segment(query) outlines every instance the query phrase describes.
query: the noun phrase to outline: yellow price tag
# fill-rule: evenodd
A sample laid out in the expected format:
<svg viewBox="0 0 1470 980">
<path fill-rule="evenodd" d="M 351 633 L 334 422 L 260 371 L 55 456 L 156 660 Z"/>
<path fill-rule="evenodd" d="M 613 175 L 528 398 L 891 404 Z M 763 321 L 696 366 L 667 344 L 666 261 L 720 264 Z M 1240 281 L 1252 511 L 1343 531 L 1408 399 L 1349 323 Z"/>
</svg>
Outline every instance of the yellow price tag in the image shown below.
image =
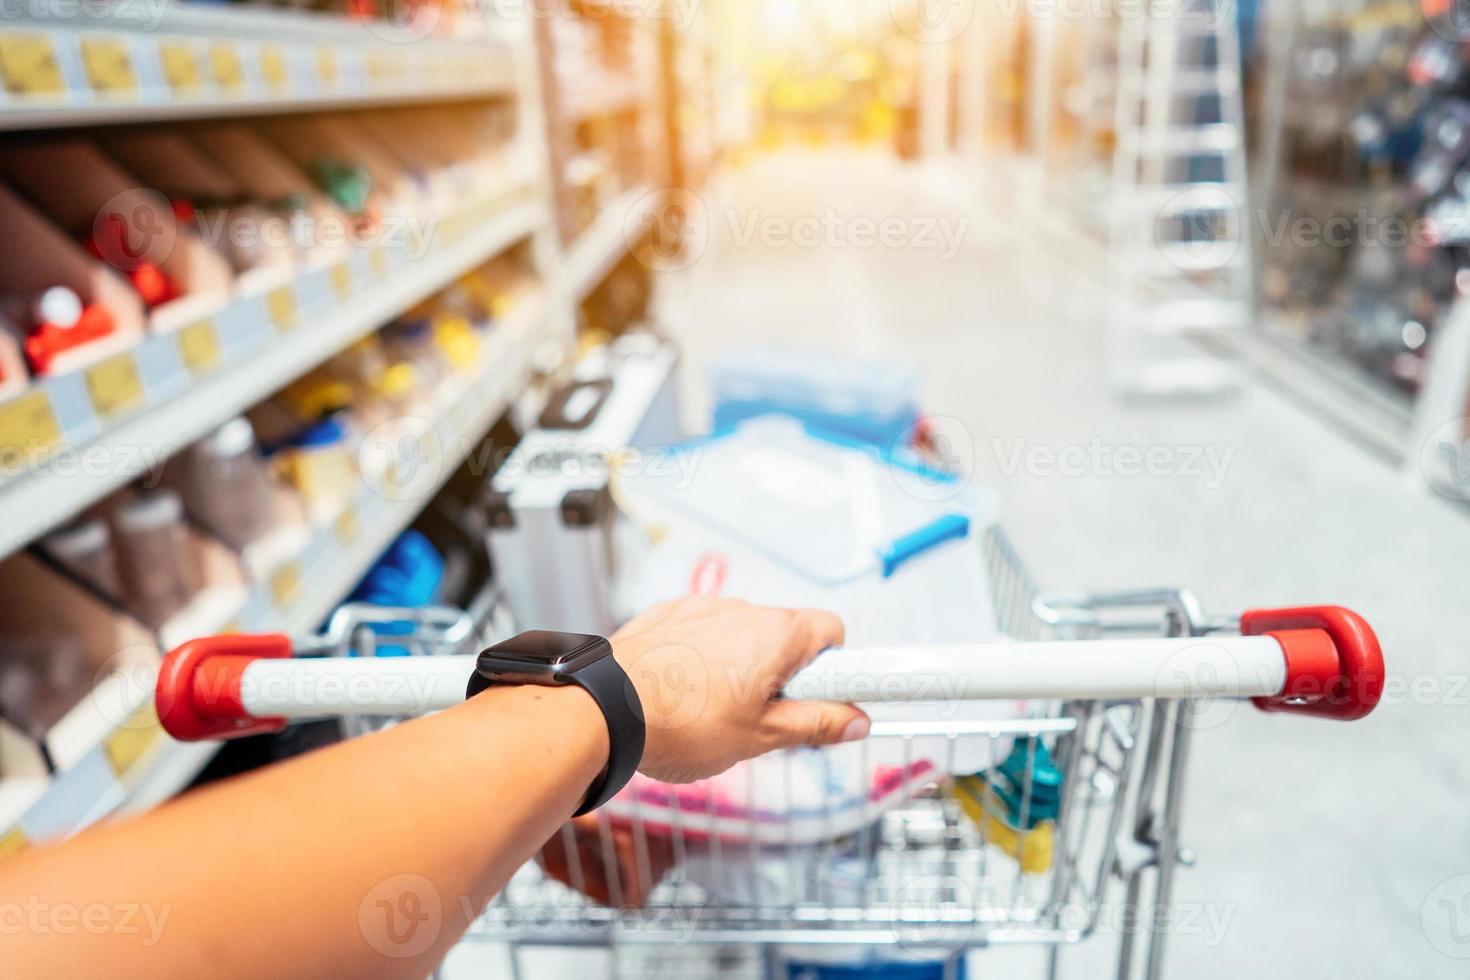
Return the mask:
<svg viewBox="0 0 1470 980">
<path fill-rule="evenodd" d="M 171 89 L 184 92 L 195 91 L 202 87 L 202 77 L 194 49 L 188 42 L 160 42 L 158 47 L 161 67 L 165 80 Z"/>
<path fill-rule="evenodd" d="M 278 91 L 284 89 L 288 81 L 286 61 L 283 49 L 277 45 L 263 45 L 260 50 L 260 69 L 262 78 L 272 91 Z"/>
<path fill-rule="evenodd" d="M 117 94 L 130 94 L 136 92 L 137 84 L 128 44 L 125 39 L 113 37 L 87 37 L 80 40 L 81 56 L 89 82 L 93 90 L 100 93 Z"/>
<path fill-rule="evenodd" d="M 210 60 L 214 75 L 222 90 L 235 93 L 244 87 L 244 72 L 237 49 L 232 43 L 220 42 L 212 45 L 210 49 Z"/>
<path fill-rule="evenodd" d="M 222 359 L 220 341 L 213 322 L 208 319 L 190 325 L 180 330 L 177 336 L 177 342 L 182 360 L 191 374 L 197 378 L 210 373 L 218 368 Z"/>
<path fill-rule="evenodd" d="M 85 381 L 95 412 L 105 420 L 109 420 L 141 405 L 145 399 L 143 381 L 132 353 L 124 353 L 113 357 L 85 370 Z"/>
<path fill-rule="evenodd" d="M 386 80 L 387 68 L 385 56 L 379 52 L 369 52 L 366 57 L 366 74 L 371 82 L 380 83 Z"/>
<path fill-rule="evenodd" d="M 28 835 L 19 827 L 13 827 L 0 837 L 0 860 L 19 853 L 27 848 L 30 843 Z"/>
<path fill-rule="evenodd" d="M 273 600 L 278 609 L 284 610 L 296 602 L 301 590 L 301 571 L 297 562 L 290 562 L 277 570 L 270 576 L 269 585 Z"/>
<path fill-rule="evenodd" d="M 125 777 L 163 733 L 157 717 L 153 703 L 151 701 L 131 716 L 105 740 L 103 747 L 104 754 L 113 773 L 120 778 Z"/>
<path fill-rule="evenodd" d="M 11 470 L 25 465 L 27 460 L 34 455 L 50 451 L 62 442 L 62 432 L 46 391 L 36 390 L 21 395 L 0 405 L 0 478 L 13 475 Z"/>
<path fill-rule="evenodd" d="M 52 39 L 42 34 L 0 35 L 0 71 L 3 75 L 6 91 L 16 95 L 51 95 L 63 93 L 65 86 Z"/>
<path fill-rule="evenodd" d="M 331 286 L 339 301 L 345 301 L 349 299 L 352 293 L 353 287 L 352 272 L 347 262 L 341 262 L 331 267 L 329 274 Z"/>
<path fill-rule="evenodd" d="M 283 286 L 270 291 L 265 298 L 268 313 L 272 322 L 279 332 L 290 331 L 298 325 L 298 311 L 294 289 L 290 286 Z"/>
<path fill-rule="evenodd" d="M 335 86 L 338 76 L 338 69 L 335 49 L 322 45 L 316 49 L 314 62 L 318 79 L 324 86 Z"/>
<path fill-rule="evenodd" d="M 383 247 L 377 247 L 370 252 L 369 262 L 373 274 L 378 280 L 386 279 L 389 274 L 389 265 L 387 252 Z"/>
<path fill-rule="evenodd" d="M 334 526 L 338 541 L 345 546 L 350 546 L 355 543 L 360 532 L 360 522 L 356 508 L 349 506 L 338 518 Z"/>
</svg>

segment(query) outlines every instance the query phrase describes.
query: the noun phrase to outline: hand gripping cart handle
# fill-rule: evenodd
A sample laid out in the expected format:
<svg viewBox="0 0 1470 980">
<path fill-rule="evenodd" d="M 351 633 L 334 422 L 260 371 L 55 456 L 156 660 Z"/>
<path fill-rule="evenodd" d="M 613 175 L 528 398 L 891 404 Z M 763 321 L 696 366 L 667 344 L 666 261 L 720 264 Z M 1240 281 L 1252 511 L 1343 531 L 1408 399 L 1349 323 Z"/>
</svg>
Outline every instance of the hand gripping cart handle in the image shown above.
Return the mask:
<svg viewBox="0 0 1470 980">
<path fill-rule="evenodd" d="M 1381 697 L 1386 673 L 1378 640 L 1361 616 L 1340 607 L 1316 606 L 1245 612 L 1237 635 L 830 650 L 794 677 L 785 690 L 787 697 L 861 702 L 924 702 L 998 699 L 1131 700 L 1252 699 L 1260 709 L 1355 721 L 1371 713 Z M 167 655 L 159 675 L 155 704 L 164 729 L 181 741 L 230 738 L 279 730 L 292 720 L 333 717 L 419 715 L 461 703 L 476 662 L 475 655 L 399 657 L 307 657 L 284 635 L 225 635 L 189 641 Z"/>
</svg>

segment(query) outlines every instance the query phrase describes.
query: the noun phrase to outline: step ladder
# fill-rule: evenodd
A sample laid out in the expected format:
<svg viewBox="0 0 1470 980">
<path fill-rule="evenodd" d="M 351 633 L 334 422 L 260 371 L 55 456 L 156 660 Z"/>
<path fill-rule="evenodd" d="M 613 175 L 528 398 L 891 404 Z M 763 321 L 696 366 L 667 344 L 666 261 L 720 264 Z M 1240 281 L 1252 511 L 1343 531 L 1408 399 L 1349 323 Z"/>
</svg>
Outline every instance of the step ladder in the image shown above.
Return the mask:
<svg viewBox="0 0 1470 980">
<path fill-rule="evenodd" d="M 1106 336 L 1109 379 L 1124 395 L 1214 395 L 1237 391 L 1243 384 L 1254 309 L 1254 295 L 1238 27 L 1230 0 L 1156 0 L 1144 5 L 1127 5 L 1118 12 L 1113 168 L 1108 221 L 1109 259 Z"/>
</svg>

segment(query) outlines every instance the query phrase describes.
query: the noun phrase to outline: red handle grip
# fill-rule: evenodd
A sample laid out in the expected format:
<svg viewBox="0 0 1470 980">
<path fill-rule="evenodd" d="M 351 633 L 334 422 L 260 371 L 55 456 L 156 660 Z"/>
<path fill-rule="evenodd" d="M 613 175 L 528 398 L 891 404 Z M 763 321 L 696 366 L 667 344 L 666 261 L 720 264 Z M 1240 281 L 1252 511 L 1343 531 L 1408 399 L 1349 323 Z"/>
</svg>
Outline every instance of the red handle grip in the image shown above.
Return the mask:
<svg viewBox="0 0 1470 980">
<path fill-rule="evenodd" d="M 282 659 L 292 656 L 292 644 L 289 637 L 278 634 L 264 635 L 224 635 L 193 640 L 183 644 L 166 655 L 161 666 L 155 692 L 156 711 L 164 730 L 179 741 L 198 741 L 268 733 L 281 730 L 285 725 L 284 718 L 253 718 L 246 713 L 240 698 L 241 682 L 245 668 L 254 661 L 267 658 Z"/>
<path fill-rule="evenodd" d="M 1379 641 L 1364 618 L 1345 608 L 1333 606 L 1316 606 L 1250 611 L 1241 616 L 1241 632 L 1245 635 L 1269 635 L 1280 643 L 1286 656 L 1287 682 L 1281 695 L 1253 700 L 1262 711 L 1299 713 L 1343 720 L 1355 720 L 1368 716 L 1380 701 L 1385 681 L 1385 668 Z"/>
</svg>

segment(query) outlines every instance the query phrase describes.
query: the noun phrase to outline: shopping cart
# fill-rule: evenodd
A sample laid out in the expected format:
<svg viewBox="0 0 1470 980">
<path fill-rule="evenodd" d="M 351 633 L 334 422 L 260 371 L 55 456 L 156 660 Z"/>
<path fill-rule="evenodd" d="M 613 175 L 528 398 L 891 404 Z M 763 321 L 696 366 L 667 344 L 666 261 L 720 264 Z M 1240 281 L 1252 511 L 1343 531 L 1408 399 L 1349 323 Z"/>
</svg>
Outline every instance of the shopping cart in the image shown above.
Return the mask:
<svg viewBox="0 0 1470 980">
<path fill-rule="evenodd" d="M 1180 843 L 1182 783 L 1192 733 L 1246 697 L 1262 709 L 1352 720 L 1369 714 L 1381 694 L 1385 671 L 1376 638 L 1361 618 L 1336 606 L 1252 612 L 1235 619 L 1207 618 L 1189 591 L 1169 590 L 1074 596 L 1040 595 L 1004 536 L 996 529 L 982 539 L 1000 627 L 1013 642 L 964 648 L 830 651 L 792 681 L 787 696 L 864 701 L 931 701 L 919 720 L 879 720 L 867 742 L 819 751 L 857 753 L 860 774 L 881 755 L 891 772 L 924 774 L 895 799 L 864 794 L 855 823 L 830 799 L 808 814 L 801 834 L 763 821 L 761 795 L 783 784 L 790 815 L 815 750 L 799 750 L 763 760 L 785 776 L 749 780 L 743 808 L 697 787 L 655 815 L 639 795 L 566 827 L 496 898 L 471 936 L 519 945 L 688 944 L 902 948 L 912 955 L 956 958 L 970 947 L 1027 943 L 1048 946 L 1049 971 L 1056 973 L 1058 949 L 1094 936 L 1107 908 L 1109 930 L 1119 933 L 1118 976 L 1159 976 L 1170 922 L 1173 870 L 1191 859 Z M 409 717 L 462 701 L 479 642 L 497 638 L 474 611 L 347 608 L 322 637 L 295 644 L 285 636 L 221 636 L 187 643 L 167 656 L 156 694 L 166 730 L 185 740 L 270 732 L 296 719 Z M 1025 700 L 1025 709 L 1010 717 L 949 716 L 943 709 L 973 699 Z M 385 642 L 424 656 L 373 657 Z M 1123 881 L 1123 903 L 1104 906 L 1110 883 Z"/>
</svg>

